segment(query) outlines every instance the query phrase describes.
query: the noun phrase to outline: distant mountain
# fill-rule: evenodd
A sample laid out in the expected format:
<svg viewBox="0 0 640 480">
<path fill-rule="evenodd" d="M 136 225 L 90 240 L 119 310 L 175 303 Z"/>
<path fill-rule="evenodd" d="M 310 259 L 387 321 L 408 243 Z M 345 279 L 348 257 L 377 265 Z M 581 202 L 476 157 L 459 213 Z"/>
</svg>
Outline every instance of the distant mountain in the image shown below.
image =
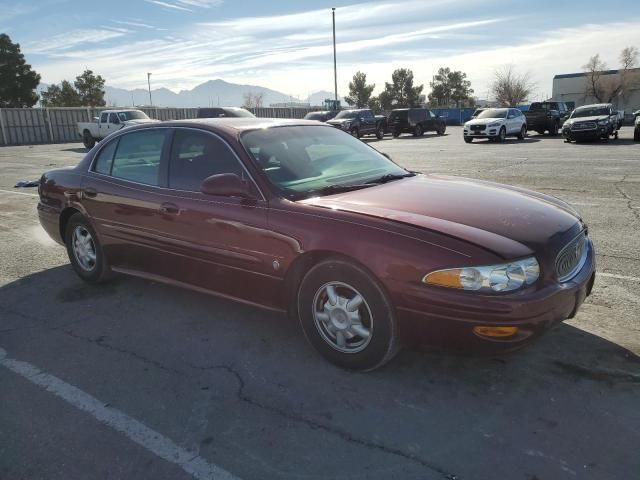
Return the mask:
<svg viewBox="0 0 640 480">
<path fill-rule="evenodd" d="M 177 93 L 166 88 L 151 89 L 152 105 L 166 107 L 182 107 L 187 108 L 191 107 L 224 106 L 241 106 L 244 102 L 243 95 L 247 93 L 258 94 L 263 94 L 263 105 L 268 106 L 273 103 L 294 102 L 304 102 L 309 103 L 313 106 L 323 106 L 325 99 L 334 97 L 334 93 L 327 91 L 321 91 L 311 94 L 305 101 L 278 91 L 255 85 L 245 85 L 232 83 L 219 79 L 205 82 L 189 90 L 182 90 Z M 105 99 L 108 106 L 122 107 L 134 105 L 149 105 L 149 92 L 145 89 L 135 89 L 129 90 L 106 85 L 105 90 Z M 40 93 L 48 88 L 49 84 L 41 83 L 36 90 Z M 346 105 L 343 98 L 341 104 Z"/>
<path fill-rule="evenodd" d="M 233 106 L 241 106 L 244 102 L 243 94 L 250 93 L 263 95 L 263 105 L 267 106 L 272 103 L 295 101 L 299 102 L 300 100 L 278 91 L 255 85 L 244 85 L 231 83 L 218 79 L 205 82 L 189 90 L 183 90 L 177 93 L 165 88 L 151 90 L 153 105 L 168 107 L 184 107 Z M 149 105 L 149 95 L 147 90 L 141 89 L 128 90 L 105 86 L 105 99 L 108 105 L 119 106 L 131 105 L 132 101 L 136 105 Z"/>
</svg>

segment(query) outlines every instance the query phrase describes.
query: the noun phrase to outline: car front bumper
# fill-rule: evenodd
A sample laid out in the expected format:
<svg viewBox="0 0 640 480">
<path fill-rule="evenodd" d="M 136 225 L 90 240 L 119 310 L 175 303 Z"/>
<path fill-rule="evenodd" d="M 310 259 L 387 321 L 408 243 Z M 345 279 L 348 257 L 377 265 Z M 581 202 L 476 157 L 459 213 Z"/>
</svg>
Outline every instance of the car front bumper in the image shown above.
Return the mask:
<svg viewBox="0 0 640 480">
<path fill-rule="evenodd" d="M 488 128 L 484 130 L 472 130 L 467 127 L 464 127 L 463 132 L 464 137 L 473 138 L 482 138 L 497 137 L 500 127 L 496 127 Z"/>
<path fill-rule="evenodd" d="M 396 301 L 400 335 L 405 343 L 424 346 L 433 346 L 450 350 L 469 352 L 496 352 L 513 350 L 531 341 L 561 322 L 574 316 L 585 299 L 590 295 L 595 279 L 595 252 L 590 241 L 587 259 L 581 270 L 570 280 L 564 283 L 552 283 L 536 290 L 524 290 L 513 294 L 497 295 L 478 295 L 470 292 L 426 286 L 421 284 L 406 288 Z M 518 333 L 509 337 L 487 337 L 476 334 L 473 329 L 478 326 L 502 327 L 507 326 L 518 326 Z"/>
<path fill-rule="evenodd" d="M 563 128 L 562 133 L 563 137 L 573 140 L 590 140 L 596 139 L 607 136 L 611 133 L 610 127 L 605 125 L 606 126 L 599 126 L 595 129 L 585 130 L 572 130 L 568 128 Z"/>
</svg>

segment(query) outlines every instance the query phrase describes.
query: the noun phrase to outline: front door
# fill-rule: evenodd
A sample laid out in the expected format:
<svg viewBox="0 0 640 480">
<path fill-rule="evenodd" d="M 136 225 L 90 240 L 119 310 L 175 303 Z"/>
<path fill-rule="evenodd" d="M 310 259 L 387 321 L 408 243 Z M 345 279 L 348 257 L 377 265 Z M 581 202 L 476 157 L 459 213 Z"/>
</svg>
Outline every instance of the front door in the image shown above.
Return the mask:
<svg viewBox="0 0 640 480">
<path fill-rule="evenodd" d="M 271 232 L 267 230 L 267 203 L 238 158 L 226 142 L 216 135 L 206 131 L 190 128 L 175 128 L 169 159 L 167 198 L 167 208 L 158 226 L 171 244 L 171 254 L 177 259 L 167 264 L 167 269 L 162 275 L 171 277 L 180 282 L 192 285 L 232 297 L 259 304 L 276 307 L 281 301 L 281 277 L 277 275 L 273 265 L 274 259 L 272 255 L 267 254 L 273 241 Z M 209 195 L 200 192 L 201 183 L 209 176 L 224 173 L 236 174 L 248 184 L 252 192 L 252 199 Z"/>
</svg>

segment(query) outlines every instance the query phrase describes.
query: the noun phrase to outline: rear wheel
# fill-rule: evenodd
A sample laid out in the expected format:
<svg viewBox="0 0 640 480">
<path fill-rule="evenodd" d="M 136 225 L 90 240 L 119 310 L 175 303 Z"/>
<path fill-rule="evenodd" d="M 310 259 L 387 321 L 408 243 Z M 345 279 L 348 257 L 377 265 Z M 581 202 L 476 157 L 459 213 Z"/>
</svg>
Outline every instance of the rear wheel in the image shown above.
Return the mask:
<svg viewBox="0 0 640 480">
<path fill-rule="evenodd" d="M 549 129 L 549 133 L 551 136 L 555 136 L 558 135 L 559 128 L 559 124 L 558 122 L 554 122 L 550 130 Z"/>
<path fill-rule="evenodd" d="M 418 137 L 423 135 L 424 132 L 422 126 L 418 124 L 415 128 L 414 131 L 414 136 Z"/>
<path fill-rule="evenodd" d="M 391 359 L 398 352 L 398 335 L 394 311 L 384 291 L 370 275 L 360 267 L 339 259 L 331 259 L 320 263 L 312 268 L 305 276 L 301 283 L 297 298 L 300 323 L 306 338 L 325 359 L 343 368 L 366 371 L 380 367 Z"/>
<path fill-rule="evenodd" d="M 66 227 L 65 236 L 65 241 L 69 258 L 73 268 L 78 276 L 89 283 L 97 283 L 106 279 L 110 272 L 108 264 L 94 230 L 87 219 L 81 213 L 76 213 L 70 217 Z"/>
<path fill-rule="evenodd" d="M 518 139 L 523 140 L 525 139 L 527 132 L 526 126 L 524 125 L 523 124 L 518 135 Z"/>
<path fill-rule="evenodd" d="M 634 141 L 640 141 L 640 128 L 635 128 L 634 133 Z"/>
<path fill-rule="evenodd" d="M 83 131 L 83 143 L 86 148 L 89 149 L 93 148 L 93 146 L 95 146 L 96 141 L 88 130 Z"/>
<path fill-rule="evenodd" d="M 401 131 L 398 127 L 397 129 L 394 129 L 392 133 L 393 137 L 396 138 L 400 136 L 401 135 Z"/>
</svg>

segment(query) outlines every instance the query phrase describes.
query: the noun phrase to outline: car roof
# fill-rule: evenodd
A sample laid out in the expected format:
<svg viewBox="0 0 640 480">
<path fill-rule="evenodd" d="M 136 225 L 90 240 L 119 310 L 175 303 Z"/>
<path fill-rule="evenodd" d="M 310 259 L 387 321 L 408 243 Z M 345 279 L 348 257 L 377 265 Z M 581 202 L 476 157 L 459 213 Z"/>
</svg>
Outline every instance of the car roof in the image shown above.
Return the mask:
<svg viewBox="0 0 640 480">
<path fill-rule="evenodd" d="M 295 119 L 254 118 L 251 117 L 224 117 L 220 118 L 206 118 L 170 121 L 164 122 L 157 124 L 147 124 L 150 129 L 151 125 L 158 127 L 162 126 L 167 127 L 202 127 L 212 129 L 223 130 L 230 134 L 251 130 L 276 127 L 289 126 L 323 126 L 316 121 L 311 120 Z M 334 127 L 327 126 L 329 129 Z"/>
<path fill-rule="evenodd" d="M 578 107 L 576 107 L 576 111 L 578 109 L 586 108 L 601 107 L 610 107 L 613 105 L 610 103 L 601 103 L 597 104 L 591 104 L 585 105 Z"/>
</svg>

